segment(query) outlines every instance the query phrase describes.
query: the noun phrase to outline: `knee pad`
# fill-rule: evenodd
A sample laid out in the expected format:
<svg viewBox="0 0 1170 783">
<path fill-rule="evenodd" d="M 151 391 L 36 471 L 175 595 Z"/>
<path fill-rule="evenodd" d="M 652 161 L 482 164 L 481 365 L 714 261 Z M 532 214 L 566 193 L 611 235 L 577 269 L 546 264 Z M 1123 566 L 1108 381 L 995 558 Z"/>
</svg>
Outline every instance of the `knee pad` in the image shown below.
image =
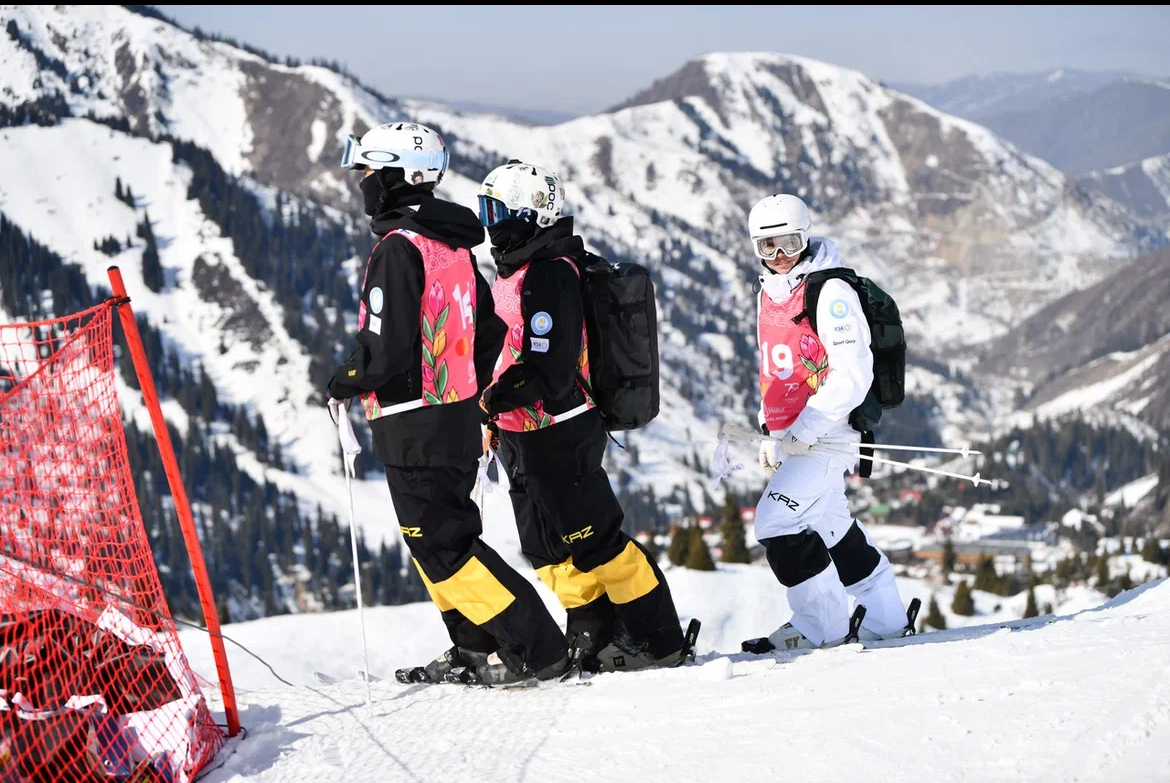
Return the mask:
<svg viewBox="0 0 1170 783">
<path fill-rule="evenodd" d="M 842 539 L 828 551 L 843 584 L 848 587 L 858 583 L 871 575 L 879 565 L 881 558 L 880 552 L 871 544 L 858 524 L 855 521 Z"/>
<path fill-rule="evenodd" d="M 823 572 L 832 562 L 828 549 L 819 535 L 807 530 L 796 534 L 780 536 L 760 541 L 764 546 L 769 564 L 779 581 L 787 587 L 793 587 Z"/>
</svg>

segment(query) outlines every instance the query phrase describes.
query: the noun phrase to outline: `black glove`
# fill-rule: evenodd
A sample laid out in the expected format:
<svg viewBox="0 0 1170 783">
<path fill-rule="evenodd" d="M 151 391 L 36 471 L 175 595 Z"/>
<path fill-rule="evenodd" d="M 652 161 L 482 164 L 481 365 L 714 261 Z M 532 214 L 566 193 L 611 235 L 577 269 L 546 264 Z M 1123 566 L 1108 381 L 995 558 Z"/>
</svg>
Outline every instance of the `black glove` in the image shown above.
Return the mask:
<svg viewBox="0 0 1170 783">
<path fill-rule="evenodd" d="M 484 443 L 485 447 L 485 451 L 489 448 L 494 452 L 498 453 L 500 445 L 500 438 L 498 428 L 494 422 L 487 424 L 486 433 Z"/>
<path fill-rule="evenodd" d="M 494 384 L 484 390 L 479 400 L 479 406 L 481 413 L 480 424 L 490 424 L 498 419 L 499 413 L 491 413 L 491 396 L 496 388 Z"/>
</svg>

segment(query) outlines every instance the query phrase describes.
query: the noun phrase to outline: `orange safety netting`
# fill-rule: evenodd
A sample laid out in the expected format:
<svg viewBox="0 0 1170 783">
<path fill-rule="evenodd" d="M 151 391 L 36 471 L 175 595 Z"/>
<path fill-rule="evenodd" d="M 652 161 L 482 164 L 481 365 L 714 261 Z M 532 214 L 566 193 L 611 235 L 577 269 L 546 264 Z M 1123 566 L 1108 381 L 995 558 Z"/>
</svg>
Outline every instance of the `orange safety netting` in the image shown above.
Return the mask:
<svg viewBox="0 0 1170 783">
<path fill-rule="evenodd" d="M 164 596 L 135 494 L 115 386 L 111 303 L 78 314 L 39 323 L 0 325 L 0 783 L 84 783 L 106 781 L 187 783 L 211 760 L 224 741 L 181 648 Z"/>
</svg>

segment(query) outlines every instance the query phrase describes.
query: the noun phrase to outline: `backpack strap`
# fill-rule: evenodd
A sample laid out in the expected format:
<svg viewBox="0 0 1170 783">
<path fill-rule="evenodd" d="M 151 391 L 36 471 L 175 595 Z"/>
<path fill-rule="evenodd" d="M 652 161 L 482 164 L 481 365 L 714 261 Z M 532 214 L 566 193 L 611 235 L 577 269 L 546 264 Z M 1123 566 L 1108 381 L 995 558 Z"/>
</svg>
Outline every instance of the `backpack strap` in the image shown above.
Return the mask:
<svg viewBox="0 0 1170 783">
<path fill-rule="evenodd" d="M 867 445 L 872 446 L 875 442 L 873 431 L 865 431 L 861 433 L 861 442 L 862 446 L 859 450 L 859 454 L 863 456 L 874 457 L 874 448 L 866 448 Z M 871 459 L 859 459 L 859 467 L 858 474 L 860 478 L 865 479 L 870 478 L 872 474 L 873 462 Z"/>
<path fill-rule="evenodd" d="M 798 324 L 807 317 L 813 331 L 817 332 L 816 312 L 820 294 L 826 282 L 833 279 L 842 279 L 857 292 L 859 287 L 859 279 L 855 271 L 850 268 L 834 268 L 811 273 L 805 277 L 803 283 L 805 287 L 804 298 L 804 308 L 794 319 L 794 323 Z M 858 293 L 864 310 L 867 301 Z"/>
</svg>

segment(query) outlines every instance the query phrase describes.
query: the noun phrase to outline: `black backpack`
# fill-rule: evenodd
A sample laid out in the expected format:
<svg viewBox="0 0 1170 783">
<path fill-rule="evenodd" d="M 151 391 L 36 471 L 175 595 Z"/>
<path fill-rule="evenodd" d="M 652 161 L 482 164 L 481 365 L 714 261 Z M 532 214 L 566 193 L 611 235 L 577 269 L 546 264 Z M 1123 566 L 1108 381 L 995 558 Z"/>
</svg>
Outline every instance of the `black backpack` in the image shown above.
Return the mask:
<svg viewBox="0 0 1170 783">
<path fill-rule="evenodd" d="M 870 348 L 874 358 L 874 379 L 866 398 L 850 415 L 850 424 L 855 429 L 870 436 L 868 442 L 872 443 L 872 432 L 880 422 L 883 410 L 898 407 L 905 399 L 906 340 L 898 308 L 892 297 L 870 279 L 858 276 L 854 270 L 846 268 L 836 268 L 812 273 L 805 278 L 805 309 L 794 321 L 808 317 L 813 330 L 817 331 L 816 315 L 819 296 L 825 283 L 832 279 L 841 279 L 850 285 L 857 294 L 871 332 Z"/>
<path fill-rule="evenodd" d="M 658 415 L 660 406 L 658 334 L 656 304 L 653 283 L 647 268 L 633 263 L 610 264 L 606 259 L 587 252 L 579 262 L 588 344 L 590 378 L 585 382 L 599 410 L 608 431 L 632 430 L 645 426 Z"/>
</svg>

